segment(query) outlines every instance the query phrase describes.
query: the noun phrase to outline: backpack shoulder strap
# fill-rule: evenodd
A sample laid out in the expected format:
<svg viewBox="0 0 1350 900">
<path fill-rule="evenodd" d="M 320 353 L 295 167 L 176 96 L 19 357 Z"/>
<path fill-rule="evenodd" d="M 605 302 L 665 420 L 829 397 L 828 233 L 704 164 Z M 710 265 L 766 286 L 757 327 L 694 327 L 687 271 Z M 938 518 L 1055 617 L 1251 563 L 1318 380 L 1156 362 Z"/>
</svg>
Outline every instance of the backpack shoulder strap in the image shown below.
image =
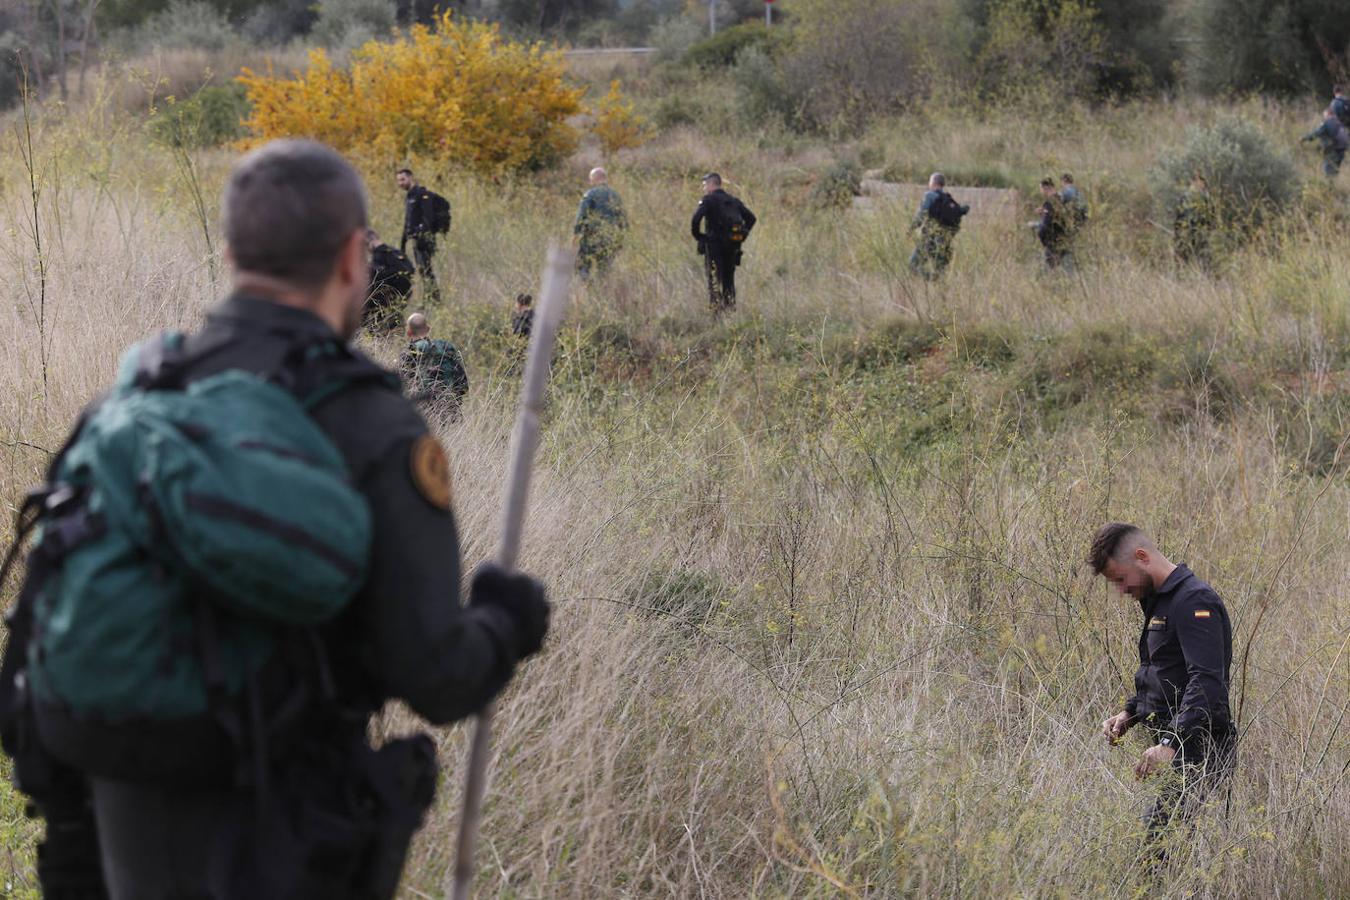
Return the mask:
<svg viewBox="0 0 1350 900">
<path fill-rule="evenodd" d="M 361 385 L 374 385 L 396 392 L 401 391 L 401 381 L 398 375 L 385 369 L 336 338 L 328 338 L 299 344 L 289 352 L 280 370 L 271 380 L 292 392 L 306 410 L 311 412 L 326 401 L 351 388 Z"/>
</svg>

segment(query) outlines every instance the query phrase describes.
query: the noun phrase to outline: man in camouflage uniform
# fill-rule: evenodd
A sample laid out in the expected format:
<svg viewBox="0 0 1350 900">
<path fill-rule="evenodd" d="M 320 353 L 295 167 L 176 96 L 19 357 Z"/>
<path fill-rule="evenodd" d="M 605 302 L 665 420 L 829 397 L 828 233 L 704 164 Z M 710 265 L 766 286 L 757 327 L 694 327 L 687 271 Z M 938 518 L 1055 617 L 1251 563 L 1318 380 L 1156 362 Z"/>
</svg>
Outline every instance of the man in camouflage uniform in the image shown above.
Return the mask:
<svg viewBox="0 0 1350 900">
<path fill-rule="evenodd" d="M 620 195 L 608 183 L 608 176 L 605 169 L 598 167 L 591 170 L 589 177 L 590 187 L 582 197 L 574 224 L 574 239 L 577 245 L 577 270 L 584 280 L 594 274 L 602 276 L 608 272 L 614 258 L 622 247 L 629 225 Z"/>
<path fill-rule="evenodd" d="M 461 354 L 450 341 L 431 338 L 429 322 L 423 313 L 414 313 L 408 318 L 406 332 L 410 344 L 400 358 L 399 367 L 411 399 L 425 407 L 439 409 L 447 413 L 452 421 L 458 419 L 462 402 L 469 389 L 469 382 Z"/>
<path fill-rule="evenodd" d="M 945 190 L 945 175 L 936 171 L 930 178 L 927 191 L 910 228 L 920 230 L 919 240 L 910 258 L 909 265 L 911 271 L 930 281 L 936 281 L 944 272 L 951 262 L 953 241 L 960 228 L 960 218 L 969 213 L 970 206 L 957 204 Z M 945 208 L 953 209 L 953 214 L 945 223 L 938 217 Z"/>
</svg>

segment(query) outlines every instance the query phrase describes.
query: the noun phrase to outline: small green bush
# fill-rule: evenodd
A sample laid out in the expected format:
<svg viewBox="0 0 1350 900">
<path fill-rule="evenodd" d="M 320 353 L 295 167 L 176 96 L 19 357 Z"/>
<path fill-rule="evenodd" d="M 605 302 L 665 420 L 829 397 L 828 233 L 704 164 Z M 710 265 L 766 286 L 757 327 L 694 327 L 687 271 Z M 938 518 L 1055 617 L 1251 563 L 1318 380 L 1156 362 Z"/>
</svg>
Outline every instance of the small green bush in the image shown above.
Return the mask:
<svg viewBox="0 0 1350 900">
<path fill-rule="evenodd" d="M 150 16 L 138 26 L 121 33 L 117 42 L 125 52 L 134 54 L 152 49 L 188 49 L 218 51 L 240 42 L 240 37 L 223 11 L 210 3 L 199 0 L 174 0 L 164 8 Z"/>
<path fill-rule="evenodd" d="M 845 208 L 851 205 L 854 197 L 861 193 L 862 172 L 858 165 L 850 161 L 842 161 L 834 164 L 822 174 L 813 187 L 810 199 L 811 205 L 823 209 L 834 209 Z"/>
<path fill-rule="evenodd" d="M 185 100 L 176 102 L 171 97 L 169 103 L 154 114 L 149 123 L 150 134 L 159 142 L 176 147 L 207 147 L 218 146 L 243 137 L 245 133 L 242 122 L 250 110 L 244 87 L 234 83 L 223 86 L 206 86 Z"/>
<path fill-rule="evenodd" d="M 1234 118 L 1225 118 L 1210 127 L 1193 130 L 1182 148 L 1164 154 L 1150 174 L 1150 181 L 1157 205 L 1165 223 L 1175 222 L 1177 210 L 1193 178 L 1199 174 L 1207 182 L 1216 222 L 1216 238 L 1223 244 L 1234 245 L 1247 240 L 1300 196 L 1300 182 L 1293 159 L 1278 148 L 1253 124 Z"/>
<path fill-rule="evenodd" d="M 783 29 L 775 30 L 758 23 L 744 23 L 724 30 L 691 46 L 685 55 L 686 64 L 703 69 L 725 68 L 734 65 L 742 53 L 753 48 L 772 54 L 782 42 L 779 35 Z"/>
<path fill-rule="evenodd" d="M 310 36 L 326 47 L 349 49 L 357 47 L 373 39 L 384 38 L 392 32 L 397 22 L 397 6 L 390 0 L 321 0 L 317 5 L 318 17 Z"/>
</svg>

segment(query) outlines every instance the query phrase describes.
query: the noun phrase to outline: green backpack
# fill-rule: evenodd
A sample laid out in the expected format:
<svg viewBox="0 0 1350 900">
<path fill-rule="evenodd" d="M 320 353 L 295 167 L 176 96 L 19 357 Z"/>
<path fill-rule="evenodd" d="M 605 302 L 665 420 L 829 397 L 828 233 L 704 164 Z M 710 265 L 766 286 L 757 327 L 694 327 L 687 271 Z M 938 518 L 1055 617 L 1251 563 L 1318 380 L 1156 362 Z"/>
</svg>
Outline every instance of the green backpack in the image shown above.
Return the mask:
<svg viewBox="0 0 1350 900">
<path fill-rule="evenodd" d="M 448 389 L 453 396 L 460 398 L 467 394 L 469 383 L 460 352 L 448 341 L 441 339 L 421 338 L 410 345 L 408 366 L 411 370 L 410 375 L 416 391 L 423 392 L 439 389 Z"/>
<path fill-rule="evenodd" d="M 280 648 L 282 634 L 329 622 L 345 608 L 366 579 L 373 533 L 368 503 L 351 483 L 345 461 L 307 411 L 345 385 L 333 379 L 297 395 L 289 369 L 269 379 L 232 369 L 185 384 L 173 374 L 183 366 L 184 336 L 172 332 L 129 351 L 110 395 L 88 412 L 49 469 L 48 484 L 30 496 L 28 524 L 36 524 L 27 580 L 13 618 L 26 626 L 26 637 L 13 623 L 0 686 L 0 721 L 30 702 L 78 720 L 116 726 L 194 720 L 236 701 Z M 342 352 L 335 340 L 298 349 L 301 356 Z M 21 658 L 13 647 L 21 638 L 27 650 Z"/>
</svg>

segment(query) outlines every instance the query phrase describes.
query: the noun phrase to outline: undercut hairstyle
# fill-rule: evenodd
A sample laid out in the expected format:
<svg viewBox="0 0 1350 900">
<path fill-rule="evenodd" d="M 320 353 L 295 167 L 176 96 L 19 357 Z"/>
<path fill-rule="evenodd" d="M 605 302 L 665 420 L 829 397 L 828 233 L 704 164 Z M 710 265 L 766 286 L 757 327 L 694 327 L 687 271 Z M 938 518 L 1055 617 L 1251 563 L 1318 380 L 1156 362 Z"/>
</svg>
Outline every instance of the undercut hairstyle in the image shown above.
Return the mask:
<svg viewBox="0 0 1350 900">
<path fill-rule="evenodd" d="M 397 170 L 395 174 L 397 175 L 401 174 L 409 176 L 409 178 L 413 177 L 413 173 L 411 169 L 405 167 Z"/>
<path fill-rule="evenodd" d="M 1121 552 L 1144 537 L 1143 531 L 1135 525 L 1125 523 L 1113 522 L 1104 525 L 1097 531 L 1093 539 L 1087 561 L 1093 569 L 1094 574 L 1101 575 L 1109 560 L 1116 559 Z"/>
<path fill-rule="evenodd" d="M 244 156 L 235 166 L 226 185 L 222 201 L 224 231 L 235 266 L 241 271 L 269 276 L 302 288 L 317 287 L 329 278 L 345 243 L 357 232 L 363 233 L 368 221 L 366 196 L 360 176 L 335 150 L 323 144 L 306 140 L 276 140 Z"/>
<path fill-rule="evenodd" d="M 709 173 L 703 177 L 702 181 L 705 183 L 710 183 L 717 187 L 721 187 L 723 182 L 719 173 Z"/>
</svg>

